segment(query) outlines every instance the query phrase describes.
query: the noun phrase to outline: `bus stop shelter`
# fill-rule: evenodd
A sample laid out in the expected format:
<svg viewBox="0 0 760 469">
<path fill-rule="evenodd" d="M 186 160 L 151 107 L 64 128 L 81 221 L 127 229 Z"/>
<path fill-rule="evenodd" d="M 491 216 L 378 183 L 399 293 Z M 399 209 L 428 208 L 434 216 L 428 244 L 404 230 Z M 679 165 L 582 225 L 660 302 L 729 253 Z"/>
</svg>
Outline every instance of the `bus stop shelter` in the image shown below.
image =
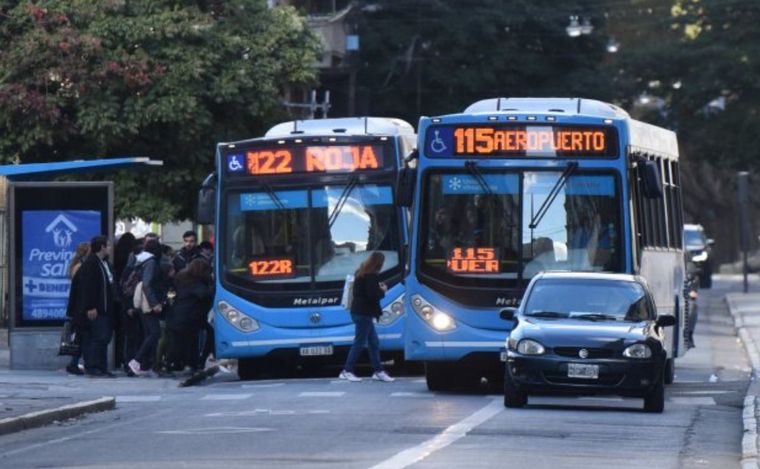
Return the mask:
<svg viewBox="0 0 760 469">
<path fill-rule="evenodd" d="M 69 255 L 77 246 L 72 241 L 84 241 L 85 231 L 89 240 L 90 233 L 113 236 L 113 182 L 107 181 L 77 182 L 68 177 L 66 181 L 55 181 L 58 177 L 117 170 L 135 170 L 161 166 L 164 162 L 144 156 L 11 165 L 0 165 L 0 296 L 3 305 L 0 323 L 8 327 L 11 364 L 12 369 L 56 369 L 68 358 L 56 356 L 63 318 L 61 312 L 63 297 L 68 295 L 68 278 L 63 271 Z M 25 250 L 41 251 L 34 243 L 48 247 L 63 259 L 56 264 L 32 265 L 21 258 Z M 29 289 L 21 283 L 25 279 L 36 295 L 28 295 Z M 45 304 L 56 313 L 45 316 Z M 87 226 L 88 230 L 78 229 L 76 225 L 81 222 Z M 85 218 L 77 220 L 79 214 Z M 53 252 L 47 254 L 53 258 Z"/>
</svg>

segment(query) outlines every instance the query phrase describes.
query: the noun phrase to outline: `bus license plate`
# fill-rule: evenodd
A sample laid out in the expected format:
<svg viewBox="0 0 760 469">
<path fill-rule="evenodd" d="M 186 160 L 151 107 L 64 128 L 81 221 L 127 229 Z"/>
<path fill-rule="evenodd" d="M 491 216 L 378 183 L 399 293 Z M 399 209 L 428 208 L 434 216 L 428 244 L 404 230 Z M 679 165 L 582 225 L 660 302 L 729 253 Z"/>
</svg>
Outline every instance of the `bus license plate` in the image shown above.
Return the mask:
<svg viewBox="0 0 760 469">
<path fill-rule="evenodd" d="M 322 346 L 309 346 L 300 348 L 300 356 L 322 356 L 333 355 L 333 345 L 324 345 Z"/>
<path fill-rule="evenodd" d="M 597 365 L 582 364 L 570 363 L 568 366 L 568 378 L 594 379 L 598 379 L 599 375 L 599 366 Z"/>
</svg>

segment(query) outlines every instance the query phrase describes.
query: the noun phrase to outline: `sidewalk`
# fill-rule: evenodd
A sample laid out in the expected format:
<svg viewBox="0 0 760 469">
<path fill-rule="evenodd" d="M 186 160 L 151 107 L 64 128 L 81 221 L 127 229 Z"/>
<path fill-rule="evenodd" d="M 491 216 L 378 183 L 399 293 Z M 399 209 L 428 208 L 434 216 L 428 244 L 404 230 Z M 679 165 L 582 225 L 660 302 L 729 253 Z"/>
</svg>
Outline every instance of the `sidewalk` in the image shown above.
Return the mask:
<svg viewBox="0 0 760 469">
<path fill-rule="evenodd" d="M 750 281 L 752 286 L 749 293 L 730 293 L 726 294 L 726 300 L 739 336 L 743 343 L 749 357 L 753 370 L 750 385 L 744 400 L 743 422 L 744 426 L 744 435 L 742 443 L 742 468 L 744 469 L 760 467 L 760 441 L 757 434 L 760 429 L 760 381 L 756 378 L 760 377 L 760 292 L 756 291 L 757 277 Z"/>
</svg>

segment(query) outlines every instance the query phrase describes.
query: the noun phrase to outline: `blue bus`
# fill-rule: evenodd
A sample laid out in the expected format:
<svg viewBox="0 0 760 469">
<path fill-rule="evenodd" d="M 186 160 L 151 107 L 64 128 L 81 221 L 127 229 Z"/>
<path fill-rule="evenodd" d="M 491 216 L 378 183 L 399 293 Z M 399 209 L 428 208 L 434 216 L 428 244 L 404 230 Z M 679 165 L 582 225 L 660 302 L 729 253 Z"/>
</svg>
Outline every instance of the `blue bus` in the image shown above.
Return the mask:
<svg viewBox="0 0 760 469">
<path fill-rule="evenodd" d="M 353 339 L 354 327 L 349 314 L 340 304 L 345 280 L 373 250 L 384 252 L 386 261 L 379 276 L 389 286 L 377 328 L 382 350 L 403 359 L 404 288 L 402 281 L 405 249 L 408 230 L 407 211 L 394 204 L 395 185 L 402 162 L 417 146 L 413 127 L 400 119 L 365 117 L 285 122 L 273 127 L 261 138 L 217 144 L 215 173 L 202 184 L 199 200 L 199 223 L 215 218 L 215 278 L 214 321 L 217 358 L 237 358 L 240 379 L 250 379 L 277 368 L 343 359 Z"/>
<path fill-rule="evenodd" d="M 668 365 L 666 382 L 673 382 L 674 359 L 685 352 L 683 337 L 684 255 L 681 235 L 683 222 L 676 136 L 673 132 L 632 119 L 624 110 L 607 103 L 587 99 L 498 98 L 477 101 L 460 114 L 421 118 L 418 130 L 418 163 L 403 179 L 415 181 L 400 189 L 400 203 L 413 206 L 409 272 L 407 277 L 405 347 L 406 360 L 424 361 L 427 387 L 435 391 L 487 379 L 496 383 L 502 381 L 508 325 L 498 317 L 501 307 L 517 306 L 528 283 L 536 273 L 546 270 L 601 271 L 643 274 L 654 289 L 659 314 L 675 315 L 678 326 L 668 329 Z"/>
</svg>

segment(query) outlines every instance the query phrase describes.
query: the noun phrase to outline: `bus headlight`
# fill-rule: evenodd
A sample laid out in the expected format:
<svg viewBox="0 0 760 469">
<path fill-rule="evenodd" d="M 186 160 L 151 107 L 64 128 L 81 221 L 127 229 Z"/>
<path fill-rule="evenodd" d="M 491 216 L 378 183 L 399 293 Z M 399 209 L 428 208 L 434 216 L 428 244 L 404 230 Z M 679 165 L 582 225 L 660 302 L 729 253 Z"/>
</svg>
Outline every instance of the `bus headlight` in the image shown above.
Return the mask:
<svg viewBox="0 0 760 469">
<path fill-rule="evenodd" d="M 456 321 L 451 316 L 444 312 L 439 310 L 434 307 L 420 296 L 415 294 L 412 298 L 412 306 L 415 312 L 419 316 L 430 326 L 437 331 L 441 332 L 453 330 L 457 327 Z"/>
<path fill-rule="evenodd" d="M 402 294 L 383 309 L 382 314 L 378 321 L 379 324 L 385 326 L 389 325 L 393 323 L 401 317 L 404 313 L 404 294 Z"/>
<path fill-rule="evenodd" d="M 220 313 L 233 327 L 243 332 L 251 332 L 259 329 L 259 325 L 257 321 L 243 314 L 228 303 L 224 301 L 220 301 L 217 306 Z"/>
</svg>

